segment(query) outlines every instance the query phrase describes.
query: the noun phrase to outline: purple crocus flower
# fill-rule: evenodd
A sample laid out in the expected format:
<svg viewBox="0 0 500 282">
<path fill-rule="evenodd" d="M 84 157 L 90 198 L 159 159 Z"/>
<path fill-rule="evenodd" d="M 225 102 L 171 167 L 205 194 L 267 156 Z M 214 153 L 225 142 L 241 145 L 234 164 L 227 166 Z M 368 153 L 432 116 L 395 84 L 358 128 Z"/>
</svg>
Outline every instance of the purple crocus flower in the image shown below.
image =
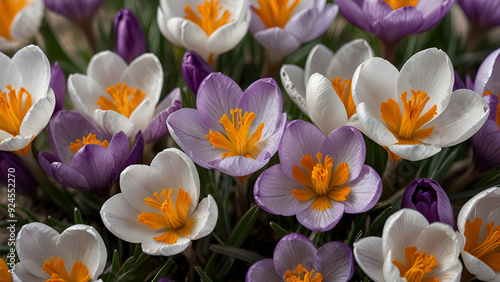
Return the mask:
<svg viewBox="0 0 500 282">
<path fill-rule="evenodd" d="M 9 189 L 15 188 L 15 192 L 26 195 L 30 196 L 34 196 L 36 193 L 36 182 L 28 168 L 22 160 L 15 154 L 10 152 L 4 151 L 0 151 L 0 182 L 2 183 Z M 9 174 L 14 176 L 9 178 Z M 14 187 L 11 186 L 15 183 Z M 12 181 L 16 181 L 13 183 Z"/>
<path fill-rule="evenodd" d="M 360 29 L 373 33 L 387 44 L 396 43 L 406 35 L 420 33 L 425 31 L 436 25 L 445 15 L 453 4 L 454 0 L 410 0 L 402 1 L 380 0 L 337 0 L 340 11 L 345 18 Z"/>
<path fill-rule="evenodd" d="M 326 136 L 316 127 L 312 124 L 301 120 L 291 121 L 285 130 L 279 149 L 279 155 L 280 163 L 269 168 L 262 173 L 257 180 L 254 187 L 254 196 L 257 204 L 270 213 L 287 216 L 296 215 L 299 222 L 311 230 L 321 232 L 332 229 L 342 217 L 343 213 L 359 213 L 366 212 L 374 206 L 380 197 L 382 189 L 381 177 L 370 167 L 364 164 L 366 151 L 364 141 L 361 133 L 353 127 L 347 126 L 340 127 Z"/>
<path fill-rule="evenodd" d="M 488 118 L 484 124 L 475 135 L 472 136 L 471 141 L 473 149 L 473 154 L 474 168 L 479 172 L 485 172 L 498 166 L 500 166 L 500 127 L 499 100 L 497 96 L 493 95 L 489 95 L 483 98 L 489 103 L 490 111 Z"/>
<path fill-rule="evenodd" d="M 266 259 L 259 261 L 251 266 L 246 275 L 246 282 L 275 281 L 313 281 L 334 282 L 348 281 L 352 278 L 354 269 L 354 260 L 352 250 L 344 243 L 333 241 L 326 244 L 317 249 L 310 239 L 303 235 L 295 233 L 291 233 L 282 238 L 276 246 L 272 259 Z"/>
<path fill-rule="evenodd" d="M 429 223 L 436 222 L 441 222 L 450 224 L 456 231 L 457 227 L 450 201 L 446 193 L 440 185 L 435 180 L 423 178 L 421 179 L 416 179 L 409 183 L 402 198 L 401 208 L 410 208 L 419 211 L 427 219 Z"/>
<path fill-rule="evenodd" d="M 114 30 L 116 35 L 115 46 L 115 52 L 121 56 L 129 64 L 136 58 L 147 51 L 146 41 L 144 33 L 136 16 L 130 9 L 123 8 L 117 12 L 114 22 Z"/>
<path fill-rule="evenodd" d="M 488 29 L 500 25 L 500 1 L 484 0 L 456 0 L 462 8 L 469 19 L 473 22 L 479 27 L 483 29 Z"/>
<path fill-rule="evenodd" d="M 181 109 L 171 114 L 167 120 L 168 129 L 173 138 L 186 154 L 197 164 L 208 169 L 216 169 L 231 176 L 244 177 L 262 168 L 276 152 L 286 123 L 286 114 L 282 112 L 282 95 L 278 86 L 274 79 L 270 78 L 257 80 L 243 92 L 236 82 L 226 75 L 219 73 L 212 73 L 200 84 L 196 102 L 197 109 Z"/>
<path fill-rule="evenodd" d="M 45 5 L 48 9 L 53 11 L 77 22 L 80 21 L 86 21 L 90 19 L 98 8 L 105 0 L 44 0 Z"/>
<path fill-rule="evenodd" d="M 204 60 L 200 55 L 193 51 L 186 51 L 183 58 L 181 67 L 184 78 L 190 90 L 196 95 L 198 91 L 199 87 L 201 83 L 209 74 L 213 72 L 212 68 L 209 63 Z"/>
<path fill-rule="evenodd" d="M 121 171 L 131 164 L 139 163 L 142 156 L 144 141 L 141 133 L 139 133 L 131 150 L 127 136 L 122 131 L 111 136 L 107 136 L 96 129 L 80 114 L 74 111 L 68 111 L 62 110 L 55 115 L 49 123 L 48 128 L 49 139 L 54 153 L 44 152 L 39 153 L 39 160 L 42 167 L 47 174 L 62 185 L 86 191 L 102 197 L 108 196 L 110 187 L 120 175 Z"/>
<path fill-rule="evenodd" d="M 51 71 L 50 88 L 52 88 L 54 92 L 56 100 L 53 116 L 59 111 L 63 109 L 65 101 L 66 93 L 66 78 L 63 71 L 58 62 L 54 62 L 56 63 L 51 67 Z"/>
</svg>

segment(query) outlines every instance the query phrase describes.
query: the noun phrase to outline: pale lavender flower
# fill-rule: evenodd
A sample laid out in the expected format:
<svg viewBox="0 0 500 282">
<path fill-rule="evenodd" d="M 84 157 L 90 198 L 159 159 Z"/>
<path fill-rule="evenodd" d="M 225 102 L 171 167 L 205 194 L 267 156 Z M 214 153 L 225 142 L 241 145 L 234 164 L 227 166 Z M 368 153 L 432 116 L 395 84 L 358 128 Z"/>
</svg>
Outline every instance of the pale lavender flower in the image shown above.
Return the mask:
<svg viewBox="0 0 500 282">
<path fill-rule="evenodd" d="M 93 16 L 95 12 L 104 1 L 105 0 L 44 0 L 45 5 L 48 9 L 53 11 L 75 21 L 84 21 L 88 20 Z"/>
<path fill-rule="evenodd" d="M 490 0 L 457 0 L 458 4 L 461 6 L 468 18 L 478 26 L 478 27 L 487 29 L 493 27 L 500 25 L 500 1 Z"/>
<path fill-rule="evenodd" d="M 450 201 L 446 193 L 440 185 L 435 180 L 423 178 L 421 179 L 416 179 L 409 183 L 402 197 L 401 208 L 408 208 L 416 210 L 425 216 L 429 223 L 436 222 L 441 222 L 449 224 L 456 230 L 457 228 Z"/>
<path fill-rule="evenodd" d="M 213 72 L 212 67 L 199 55 L 193 51 L 186 51 L 183 57 L 181 68 L 184 78 L 190 90 L 196 95 L 198 91 L 199 87 L 201 83 L 209 74 Z"/>
<path fill-rule="evenodd" d="M 246 282 L 275 281 L 313 281 L 334 282 L 348 281 L 352 278 L 354 270 L 354 262 L 352 250 L 344 243 L 333 241 L 326 244 L 317 249 L 309 238 L 297 233 L 292 233 L 282 238 L 274 250 L 273 259 L 266 259 L 259 261 L 250 267 L 246 275 Z M 311 280 L 293 280 L 293 279 L 308 277 Z"/>
<path fill-rule="evenodd" d="M 270 213 L 287 216 L 296 215 L 299 222 L 311 230 L 320 232 L 332 229 L 345 213 L 360 213 L 368 211 L 377 203 L 382 191 L 382 184 L 380 176 L 370 167 L 364 164 L 366 150 L 362 135 L 357 129 L 347 126 L 340 127 L 326 136 L 316 126 L 301 120 L 297 120 L 290 123 L 285 130 L 279 149 L 280 164 L 275 165 L 263 172 L 256 181 L 254 189 L 254 196 L 257 204 Z"/>
<path fill-rule="evenodd" d="M 229 77 L 220 73 L 211 73 L 201 84 L 197 96 L 196 109 L 181 109 L 168 116 L 167 123 L 169 132 L 177 143 L 196 164 L 209 169 L 216 169 L 229 175 L 240 177 L 246 176 L 262 168 L 276 152 L 286 123 L 286 114 L 282 112 L 282 95 L 276 82 L 271 78 L 261 79 L 253 83 L 243 92 L 239 86 Z"/>
<path fill-rule="evenodd" d="M 129 64 L 136 58 L 147 51 L 146 41 L 144 33 L 137 17 L 130 9 L 123 8 L 117 12 L 114 22 L 114 30 L 116 35 L 115 44 L 115 51 Z"/>
</svg>

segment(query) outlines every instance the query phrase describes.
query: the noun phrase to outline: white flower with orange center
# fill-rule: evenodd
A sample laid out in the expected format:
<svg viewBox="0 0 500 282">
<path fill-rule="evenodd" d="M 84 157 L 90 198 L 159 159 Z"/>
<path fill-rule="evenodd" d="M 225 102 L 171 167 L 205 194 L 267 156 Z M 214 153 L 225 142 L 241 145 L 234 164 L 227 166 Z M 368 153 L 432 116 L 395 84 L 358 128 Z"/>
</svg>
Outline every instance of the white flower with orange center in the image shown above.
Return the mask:
<svg viewBox="0 0 500 282">
<path fill-rule="evenodd" d="M 294 65 L 286 64 L 280 69 L 281 80 L 287 93 L 301 111 L 305 114 L 327 135 L 335 129 L 344 125 L 349 125 L 357 127 L 356 116 L 356 107 L 352 98 L 352 77 L 357 67 L 366 60 L 374 56 L 373 50 L 364 39 L 356 39 L 345 44 L 335 54 L 322 44 L 318 44 L 312 49 L 307 58 L 304 69 Z"/>
<path fill-rule="evenodd" d="M 160 137 L 159 130 L 164 135 L 167 131 L 165 124 L 166 117 L 181 106 L 181 94 L 179 89 L 175 89 L 159 103 L 163 82 L 163 70 L 161 64 L 156 56 L 150 53 L 144 54 L 137 58 L 128 65 L 118 54 L 108 51 L 97 53 L 91 60 L 88 66 L 87 75 L 79 74 L 72 74 L 68 79 L 68 88 L 69 96 L 75 108 L 96 127 L 104 133 L 110 136 L 122 131 L 129 137 L 134 137 L 139 130 L 143 132 L 146 143 L 150 143 Z"/>
<path fill-rule="evenodd" d="M 140 165 L 132 165 L 123 171 L 120 178 L 120 185 L 122 192 L 107 200 L 101 208 L 101 217 L 106 227 L 116 236 L 126 241 L 134 243 L 142 243 L 142 251 L 148 254 L 168 256 L 180 253 L 189 246 L 191 240 L 195 240 L 207 236 L 214 229 L 218 215 L 217 205 L 211 194 L 198 203 L 200 190 L 199 177 L 195 166 L 188 156 L 178 149 L 166 149 L 155 156 L 150 166 Z"/>
<path fill-rule="evenodd" d="M 232 0 L 161 0 L 158 9 L 157 17 L 158 25 L 162 34 L 172 43 L 174 44 L 196 52 L 208 62 L 213 65 L 219 54 L 226 52 L 234 48 L 241 40 L 247 32 L 251 16 L 247 0 L 234 1 Z"/>
<path fill-rule="evenodd" d="M 37 33 L 41 24 L 44 13 L 44 5 L 43 0 L 0 0 L 0 51 L 7 52 L 14 51 L 27 44 Z"/>
<path fill-rule="evenodd" d="M 354 255 L 357 262 L 365 274 L 375 281 L 417 282 L 444 281 L 460 281 L 462 266 L 458 257 L 460 253 L 460 236 L 450 225 L 439 222 L 429 224 L 425 217 L 417 211 L 410 209 L 402 209 L 389 217 L 384 225 L 382 237 L 366 237 L 354 243 Z"/>
<path fill-rule="evenodd" d="M 95 281 L 103 271 L 107 260 L 107 254 L 106 247 L 103 240 L 97 231 L 91 226 L 80 224 L 69 227 L 60 234 L 50 227 L 44 224 L 36 222 L 27 224 L 22 227 L 17 236 L 16 245 L 16 250 L 20 261 L 15 266 L 15 272 L 14 281 L 21 281 L 40 282 L 51 281 L 80 282 Z"/>
<path fill-rule="evenodd" d="M 442 148 L 452 146 L 461 143 L 476 133 L 486 120 L 489 113 L 489 107 L 485 100 L 479 95 L 471 90 L 463 89 L 452 92 L 454 81 L 453 67 L 449 58 L 443 51 L 433 48 L 419 52 L 411 57 L 402 68 L 400 72 L 386 60 L 379 58 L 375 58 L 368 60 L 359 66 L 353 76 L 352 93 L 361 129 L 368 137 L 388 150 L 392 159 L 397 160 L 401 158 L 413 161 L 421 160 L 437 154 Z"/>
<path fill-rule="evenodd" d="M 457 219 L 457 224 L 459 231 L 463 236 L 463 246 L 461 252 L 464 264 L 468 271 L 482 281 L 500 281 L 500 187 L 492 187 L 481 192 L 468 201 L 461 209 Z"/>
<path fill-rule="evenodd" d="M 49 86 L 50 78 L 50 65 L 45 55 L 39 47 L 30 45 L 17 52 L 12 59 L 0 52 L 0 64 L 3 68 L 0 72 L 0 150 L 5 151 L 12 151 L 21 155 L 26 155 L 30 152 L 31 142 L 46 126 L 53 112 L 55 105 L 55 98 L 54 93 Z"/>
</svg>

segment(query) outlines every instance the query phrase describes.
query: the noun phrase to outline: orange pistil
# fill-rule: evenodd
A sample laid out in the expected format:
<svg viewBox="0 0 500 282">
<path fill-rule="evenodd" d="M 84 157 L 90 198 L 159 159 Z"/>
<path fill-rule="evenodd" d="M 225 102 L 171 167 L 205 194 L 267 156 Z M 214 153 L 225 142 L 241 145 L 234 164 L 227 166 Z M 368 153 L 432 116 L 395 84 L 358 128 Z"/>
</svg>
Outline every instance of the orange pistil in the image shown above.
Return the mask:
<svg viewBox="0 0 500 282">
<path fill-rule="evenodd" d="M 391 6 L 393 10 L 408 6 L 413 6 L 415 7 L 418 3 L 420 1 L 416 0 L 382 0 Z"/>
<path fill-rule="evenodd" d="M 56 259 L 53 255 L 50 260 L 46 260 L 42 268 L 46 273 L 52 277 L 51 279 L 47 279 L 46 282 L 87 282 L 91 280 L 88 269 L 84 264 L 79 261 L 73 264 L 70 274 L 69 275 L 64 265 L 64 261 L 59 257 Z"/>
<path fill-rule="evenodd" d="M 352 96 L 351 87 L 351 82 L 353 81 L 346 79 L 343 80 L 339 77 L 335 79 L 331 79 L 332 86 L 341 100 L 345 107 L 347 114 L 348 118 L 350 118 L 355 112 L 356 114 L 356 107 L 353 100 Z"/>
<path fill-rule="evenodd" d="M 495 271 L 500 271 L 500 225 L 496 226 L 495 227 L 494 222 L 485 225 L 486 235 L 484 239 L 480 243 L 480 230 L 482 226 L 482 219 L 476 217 L 473 222 L 466 220 L 464 235 L 466 239 L 464 250 L 489 266 Z"/>
<path fill-rule="evenodd" d="M 323 278 L 320 272 L 315 273 L 314 274 L 315 270 L 308 271 L 308 270 L 304 268 L 302 264 L 299 264 L 296 269 L 286 271 L 285 276 L 284 274 L 283 280 L 287 282 L 320 282 L 324 279 Z"/>
<path fill-rule="evenodd" d="M 258 15 L 267 28 L 276 27 L 284 28 L 290 18 L 292 13 L 297 6 L 300 2 L 300 0 L 294 0 L 291 5 L 288 4 L 289 0 L 258 0 L 260 8 L 253 8 L 254 12 Z"/>
<path fill-rule="evenodd" d="M 440 282 L 437 280 L 433 277 L 424 277 L 425 275 L 430 273 L 434 267 L 440 266 L 433 255 L 426 255 L 425 251 L 419 252 L 417 251 L 417 247 L 413 246 L 413 247 L 405 247 L 406 262 L 406 266 L 402 263 L 398 261 L 393 261 L 393 264 L 396 265 L 400 272 L 400 276 L 404 278 L 409 282 Z"/>
<path fill-rule="evenodd" d="M 113 85 L 107 88 L 106 93 L 110 95 L 112 101 L 107 98 L 101 95 L 97 103 L 101 110 L 112 110 L 117 112 L 129 118 L 132 113 L 137 107 L 145 98 L 146 94 L 139 89 L 136 90 L 132 87 L 129 88 L 126 83 L 117 83 L 116 86 Z"/>
<path fill-rule="evenodd" d="M 84 136 L 83 135 L 82 140 L 78 139 L 74 142 L 71 143 L 69 149 L 76 153 L 84 146 L 88 144 L 95 144 L 100 145 L 106 148 L 108 148 L 109 143 L 107 140 L 101 141 L 96 139 L 96 135 L 91 133 L 86 137 Z"/>
<path fill-rule="evenodd" d="M 184 10 L 186 13 L 185 19 L 189 20 L 193 22 L 199 26 L 208 36 L 212 34 L 215 30 L 235 20 L 230 20 L 231 14 L 226 10 L 222 11 L 221 5 L 219 1 L 209 0 L 211 1 L 205 0 L 203 4 L 198 4 L 197 9 L 201 17 L 198 16 L 191 8 L 189 4 L 185 6 Z M 221 13 L 223 14 L 219 17 Z"/>
<path fill-rule="evenodd" d="M 0 0 L 0 36 L 8 39 L 9 40 L 13 40 L 10 33 L 10 29 L 13 21 L 15 17 L 21 9 L 27 6 L 32 2 L 23 0 Z"/>
</svg>

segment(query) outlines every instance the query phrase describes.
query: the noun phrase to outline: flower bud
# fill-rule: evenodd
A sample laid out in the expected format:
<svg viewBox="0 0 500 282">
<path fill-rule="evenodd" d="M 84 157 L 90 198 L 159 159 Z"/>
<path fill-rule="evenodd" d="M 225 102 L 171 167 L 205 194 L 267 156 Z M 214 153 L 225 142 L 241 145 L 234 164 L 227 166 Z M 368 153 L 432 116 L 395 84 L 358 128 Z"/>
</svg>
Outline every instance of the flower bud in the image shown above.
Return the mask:
<svg viewBox="0 0 500 282">
<path fill-rule="evenodd" d="M 186 51 L 183 58 L 182 63 L 182 72 L 185 80 L 187 84 L 190 89 L 195 95 L 198 91 L 199 86 L 205 77 L 206 78 L 213 71 L 210 65 L 200 56 L 196 52 L 192 51 Z"/>
<path fill-rule="evenodd" d="M 51 74 L 50 87 L 54 92 L 56 100 L 56 103 L 53 115 L 63 108 L 64 106 L 66 94 L 66 78 L 62 69 L 59 65 L 57 61 L 51 68 Z"/>
<path fill-rule="evenodd" d="M 145 36 L 140 24 L 135 14 L 130 10 L 126 8 L 123 8 L 117 12 L 114 22 L 114 30 L 116 34 L 115 47 L 115 51 L 129 64 L 136 58 L 147 51 Z"/>
</svg>

